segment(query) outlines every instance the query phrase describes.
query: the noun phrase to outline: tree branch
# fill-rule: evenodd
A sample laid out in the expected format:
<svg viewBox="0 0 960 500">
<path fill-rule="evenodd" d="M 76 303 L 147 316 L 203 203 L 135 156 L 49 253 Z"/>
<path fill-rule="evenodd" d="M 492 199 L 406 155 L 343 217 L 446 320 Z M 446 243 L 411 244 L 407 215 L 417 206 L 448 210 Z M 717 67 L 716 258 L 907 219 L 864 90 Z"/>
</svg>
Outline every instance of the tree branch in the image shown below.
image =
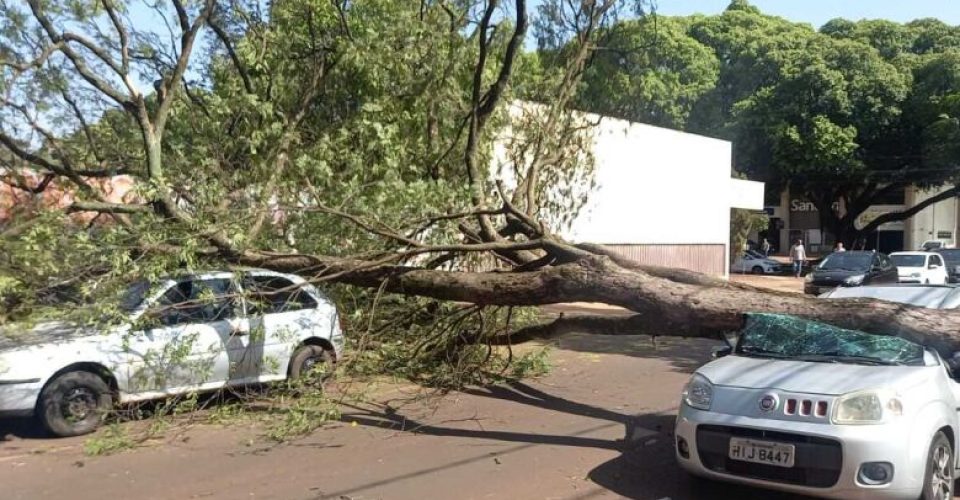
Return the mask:
<svg viewBox="0 0 960 500">
<path fill-rule="evenodd" d="M 153 119 L 153 128 L 156 135 L 161 137 L 172 103 L 175 99 L 176 91 L 186 71 L 197 35 L 200 29 L 206 22 L 216 4 L 214 0 L 205 0 L 204 7 L 191 26 L 186 16 L 186 12 L 180 0 L 173 0 L 184 33 L 181 38 L 180 51 L 172 75 L 161 83 L 162 90 Z"/>
<path fill-rule="evenodd" d="M 84 202 L 78 201 L 71 204 L 67 209 L 68 212 L 94 212 L 112 214 L 128 214 L 149 213 L 153 211 L 152 207 L 145 205 L 138 205 L 118 203 L 98 202 Z"/>
<path fill-rule="evenodd" d="M 906 210 L 898 212 L 890 212 L 880 215 L 863 227 L 862 232 L 869 233 L 875 230 L 883 224 L 891 222 L 902 221 L 912 217 L 924 209 L 936 203 L 952 198 L 960 196 L 960 185 L 942 192 L 919 203 Z"/>
<path fill-rule="evenodd" d="M 618 266 L 605 257 L 588 257 L 569 264 L 547 267 L 533 272 L 468 272 L 429 270 L 421 268 L 389 265 L 371 266 L 367 262 L 310 255 L 273 255 L 246 253 L 239 258 L 238 263 L 310 276 L 317 282 L 335 274 L 337 282 L 392 292 L 482 305 L 527 306 L 576 302 L 599 302 L 622 307 L 641 314 L 664 331 L 700 336 L 724 333 L 740 329 L 743 311 L 788 314 L 882 335 L 897 335 L 934 348 L 945 354 L 960 350 L 960 311 L 932 310 L 889 302 L 864 299 L 825 300 L 797 294 L 776 294 L 736 288 L 720 288 L 680 283 Z"/>
<path fill-rule="evenodd" d="M 64 36 L 57 31 L 52 22 L 44 12 L 40 0 L 27 0 L 34 16 L 52 43 L 59 45 L 59 50 L 68 58 L 79 75 L 88 83 L 99 91 L 125 108 L 133 107 L 133 102 L 129 96 L 125 96 L 106 81 L 100 77 L 88 66 L 81 56 L 66 44 Z"/>
</svg>

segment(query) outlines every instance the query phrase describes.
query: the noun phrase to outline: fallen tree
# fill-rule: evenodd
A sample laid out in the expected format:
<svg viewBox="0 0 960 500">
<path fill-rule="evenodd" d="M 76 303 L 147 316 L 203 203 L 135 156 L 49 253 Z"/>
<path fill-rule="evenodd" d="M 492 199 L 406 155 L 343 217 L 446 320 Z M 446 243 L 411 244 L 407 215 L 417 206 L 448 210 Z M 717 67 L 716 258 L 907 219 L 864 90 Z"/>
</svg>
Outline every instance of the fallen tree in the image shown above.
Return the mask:
<svg viewBox="0 0 960 500">
<path fill-rule="evenodd" d="M 42 1 L 29 1 L 30 17 L 38 28 L 5 45 L 15 47 L 3 88 L 12 89 L 0 113 L 44 140 L 39 149 L 9 127 L 0 126 L 0 142 L 9 168 L 30 168 L 76 185 L 78 196 L 68 211 L 91 212 L 114 222 L 92 234 L 53 215 L 4 234 L 5 273 L 31 292 L 82 276 L 93 283 L 124 278 L 132 271 L 149 275 L 167 272 L 174 267 L 253 266 L 300 274 L 315 282 L 341 283 L 378 291 L 472 304 L 475 312 L 491 306 L 532 306 L 570 302 L 597 302 L 623 307 L 634 314 L 619 318 L 565 317 L 550 323 L 464 340 L 491 343 L 538 334 L 576 330 L 594 333 L 710 337 L 738 328 L 744 312 L 782 312 L 879 334 L 903 336 L 949 353 L 960 350 L 960 314 L 865 300 L 826 301 L 757 289 L 684 271 L 638 266 L 593 245 L 573 244 L 558 237 L 551 220 L 576 208 L 551 188 L 588 174 L 589 126 L 568 110 L 570 99 L 622 2 L 544 2 L 540 12 L 541 40 L 558 39 L 552 53 L 563 53 L 564 69 L 525 86 L 549 105 L 511 125 L 519 132 L 509 164 L 516 184 L 509 186 L 489 179 L 487 167 L 493 132 L 505 119 L 502 109 L 514 82 L 528 25 L 526 1 L 516 0 L 508 10 L 494 0 L 457 8 L 442 2 L 422 2 L 418 10 L 400 0 L 386 13 L 343 2 L 312 5 L 273 1 L 268 16 L 234 5 L 228 10 L 211 1 L 191 7 L 174 0 L 172 14 L 180 28 L 179 43 L 171 50 L 146 50 L 129 42 L 136 31 L 124 24 L 125 10 L 105 0 L 102 14 L 117 33 L 109 41 L 64 31 L 75 24 L 63 9 L 55 19 Z M 395 149 L 375 147 L 369 150 L 335 127 L 379 137 L 404 131 L 341 118 L 371 115 L 328 99 L 344 93 L 356 97 L 374 90 L 345 87 L 364 67 L 336 73 L 359 59 L 348 57 L 351 50 L 366 50 L 385 39 L 381 59 L 409 36 L 397 15 L 422 29 L 422 64 L 432 64 L 425 80 L 415 71 L 408 89 L 420 93 L 396 114 L 398 122 L 414 114 L 427 134 L 407 134 Z M 205 89 L 185 78 L 198 33 L 207 33 L 217 42 L 207 64 L 218 79 Z M 111 202 L 88 179 L 116 175 L 116 164 L 141 183 L 136 202 Z M 61 135 L 43 127 L 41 97 L 72 119 L 77 127 Z M 146 95 L 134 84 L 131 67 L 140 64 L 140 72 L 157 71 L 156 94 Z M 342 139 L 337 153 L 351 160 L 332 166 L 324 146 Z M 376 103 L 378 112 L 408 96 L 406 87 Z M 33 83 L 54 78 L 64 85 L 41 88 L 58 96 L 38 95 Z M 441 199 L 427 211 L 416 207 L 432 188 Z M 76 105 L 78 95 L 99 97 L 106 107 Z M 350 181 L 377 169 L 378 161 L 388 166 L 370 182 Z M 462 53 L 473 57 L 468 68 L 456 67 Z M 372 202 L 394 196 L 398 204 L 378 206 Z M 384 31 L 359 28 L 381 19 Z M 434 108 L 449 93 L 450 109 Z M 402 198 L 415 188 L 421 199 Z"/>
</svg>

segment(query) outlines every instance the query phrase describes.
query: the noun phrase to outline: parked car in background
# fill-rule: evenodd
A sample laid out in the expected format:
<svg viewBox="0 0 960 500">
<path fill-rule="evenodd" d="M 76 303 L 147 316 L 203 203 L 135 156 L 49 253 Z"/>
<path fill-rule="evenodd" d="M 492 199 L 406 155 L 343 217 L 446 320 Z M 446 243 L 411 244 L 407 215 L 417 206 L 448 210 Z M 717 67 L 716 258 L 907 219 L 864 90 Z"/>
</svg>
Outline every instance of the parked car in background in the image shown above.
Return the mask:
<svg viewBox="0 0 960 500">
<path fill-rule="evenodd" d="M 960 249 L 942 249 L 937 251 L 944 260 L 947 268 L 948 276 L 949 283 L 960 283 Z"/>
<path fill-rule="evenodd" d="M 899 337 L 879 336 L 782 315 L 748 314 L 734 346 L 717 352 L 719 358 L 697 369 L 683 390 L 674 434 L 676 458 L 684 469 L 696 476 L 821 497 L 849 499 L 952 499 L 958 454 L 955 438 L 960 435 L 956 408 L 960 408 L 960 386 L 937 352 Z"/>
<path fill-rule="evenodd" d="M 839 286 L 850 287 L 870 284 L 897 283 L 898 279 L 897 269 L 887 255 L 873 251 L 847 251 L 833 253 L 824 258 L 822 262 L 806 276 L 804 290 L 806 294 L 819 295 Z"/>
<path fill-rule="evenodd" d="M 954 248 L 955 246 L 952 241 L 944 240 L 926 240 L 921 244 L 920 251 L 937 251 L 943 249 Z"/>
<path fill-rule="evenodd" d="M 897 268 L 899 283 L 945 284 L 949 280 L 945 264 L 942 257 L 938 253 L 926 252 L 895 252 L 890 254 L 890 258 Z"/>
<path fill-rule="evenodd" d="M 7 415 L 35 415 L 49 431 L 58 436 L 78 435 L 93 431 L 113 405 L 239 385 L 297 378 L 322 365 L 333 366 L 343 343 L 335 304 L 300 277 L 259 270 L 236 272 L 215 272 L 162 280 L 156 283 L 138 282 L 130 287 L 119 305 L 127 320 L 114 327 L 85 328 L 63 323 L 46 323 L 25 331 L 4 330 L 0 336 L 0 412 Z"/>
<path fill-rule="evenodd" d="M 955 309 L 960 308 L 960 287 L 951 286 L 903 285 L 875 285 L 871 286 L 853 287 L 848 288 L 840 287 L 831 290 L 819 297 L 833 299 L 850 298 L 869 298 L 935 309 Z"/>
<path fill-rule="evenodd" d="M 781 272 L 783 264 L 760 253 L 752 250 L 746 250 L 731 266 L 731 272 L 741 273 L 764 274 L 775 274 Z"/>
</svg>

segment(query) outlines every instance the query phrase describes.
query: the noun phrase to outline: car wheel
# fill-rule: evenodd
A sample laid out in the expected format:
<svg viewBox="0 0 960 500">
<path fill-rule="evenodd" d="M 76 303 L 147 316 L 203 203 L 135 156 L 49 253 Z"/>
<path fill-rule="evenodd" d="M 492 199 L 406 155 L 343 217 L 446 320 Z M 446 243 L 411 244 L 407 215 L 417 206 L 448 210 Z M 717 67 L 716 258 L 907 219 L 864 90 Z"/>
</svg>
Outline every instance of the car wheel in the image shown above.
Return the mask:
<svg viewBox="0 0 960 500">
<path fill-rule="evenodd" d="M 929 450 L 922 496 L 921 500 L 949 500 L 953 499 L 954 483 L 954 465 L 953 450 L 950 442 L 943 432 L 939 431 L 934 437 Z"/>
<path fill-rule="evenodd" d="M 752 274 L 764 274 L 764 268 L 761 266 L 754 266 L 751 271 L 752 271 Z"/>
<path fill-rule="evenodd" d="M 81 435 L 93 432 L 100 424 L 105 414 L 112 408 L 113 398 L 108 384 L 98 375 L 83 371 L 75 371 L 63 374 L 54 379 L 43 389 L 38 402 L 38 416 L 45 428 L 56 436 L 64 437 Z"/>
<path fill-rule="evenodd" d="M 324 370 L 322 379 L 325 380 L 331 376 L 335 367 L 335 359 L 331 352 L 319 346 L 313 345 L 305 345 L 298 348 L 294 353 L 291 359 L 289 371 L 289 379 L 294 380 L 299 379 L 324 365 Z"/>
</svg>

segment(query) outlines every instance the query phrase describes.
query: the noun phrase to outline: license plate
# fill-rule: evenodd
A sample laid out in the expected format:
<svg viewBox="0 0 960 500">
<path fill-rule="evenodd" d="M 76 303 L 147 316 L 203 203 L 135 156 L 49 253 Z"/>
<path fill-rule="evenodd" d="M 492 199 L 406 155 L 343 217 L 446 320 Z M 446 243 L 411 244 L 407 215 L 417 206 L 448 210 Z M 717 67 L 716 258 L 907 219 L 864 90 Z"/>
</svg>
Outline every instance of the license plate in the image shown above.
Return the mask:
<svg viewBox="0 0 960 500">
<path fill-rule="evenodd" d="M 795 446 L 793 445 L 737 438 L 730 438 L 728 454 L 729 458 L 735 460 L 789 468 L 794 466 L 795 452 Z"/>
</svg>

